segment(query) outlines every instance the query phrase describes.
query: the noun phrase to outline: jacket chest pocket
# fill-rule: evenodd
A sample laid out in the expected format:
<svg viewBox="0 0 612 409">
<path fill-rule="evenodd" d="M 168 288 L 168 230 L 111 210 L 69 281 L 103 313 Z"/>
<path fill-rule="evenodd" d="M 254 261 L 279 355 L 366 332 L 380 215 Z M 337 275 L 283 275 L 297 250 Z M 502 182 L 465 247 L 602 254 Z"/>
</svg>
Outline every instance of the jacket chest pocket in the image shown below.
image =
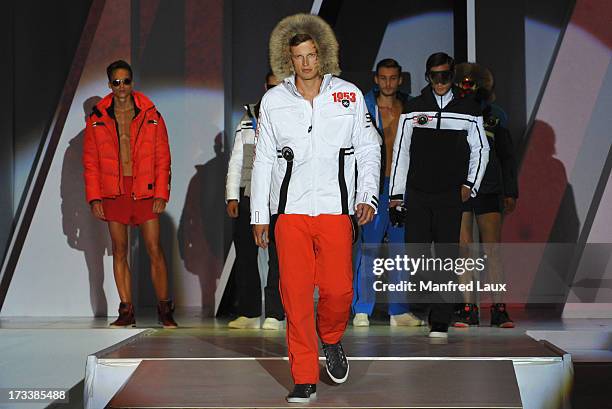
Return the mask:
<svg viewBox="0 0 612 409">
<path fill-rule="evenodd" d="M 134 133 L 133 141 L 135 141 L 133 154 L 135 155 L 153 156 L 155 149 L 155 140 L 158 123 L 157 119 L 146 116 L 145 118 L 136 120 L 133 125 L 132 129 Z"/>
<path fill-rule="evenodd" d="M 116 139 L 116 135 L 112 128 L 111 129 L 112 124 L 109 124 L 102 121 L 95 121 L 91 124 L 94 131 L 95 139 L 99 149 L 114 148 L 118 143 Z"/>
<path fill-rule="evenodd" d="M 310 136 L 312 135 L 310 131 L 310 118 L 307 118 L 303 110 L 296 107 L 289 107 L 287 108 L 277 108 L 270 111 L 270 120 L 274 135 L 277 145 L 277 149 L 290 148 L 293 159 L 297 162 L 302 161 L 310 156 Z"/>
<path fill-rule="evenodd" d="M 151 135 L 155 135 L 156 131 L 159 121 L 151 115 L 145 114 L 144 118 L 137 117 L 133 120 L 130 128 L 134 138 L 137 140 L 141 137 L 145 136 L 148 137 Z"/>
<path fill-rule="evenodd" d="M 158 124 L 159 124 L 158 120 L 154 118 L 145 118 L 143 122 L 142 129 L 140 129 L 140 132 L 144 134 L 145 133 L 149 133 L 153 135 L 156 133 Z"/>
<path fill-rule="evenodd" d="M 278 141 L 281 143 L 285 140 L 293 139 L 297 137 L 303 136 L 308 132 L 308 128 L 310 124 L 310 118 L 307 118 L 303 110 L 295 107 L 277 108 L 270 111 L 270 119 L 273 130 Z"/>
<path fill-rule="evenodd" d="M 356 118 L 356 111 L 354 106 L 345 107 L 340 103 L 328 104 L 322 107 L 321 112 L 322 123 L 318 124 L 319 129 L 324 128 L 320 134 L 329 147 L 338 149 L 345 146 L 350 145 Z"/>
</svg>

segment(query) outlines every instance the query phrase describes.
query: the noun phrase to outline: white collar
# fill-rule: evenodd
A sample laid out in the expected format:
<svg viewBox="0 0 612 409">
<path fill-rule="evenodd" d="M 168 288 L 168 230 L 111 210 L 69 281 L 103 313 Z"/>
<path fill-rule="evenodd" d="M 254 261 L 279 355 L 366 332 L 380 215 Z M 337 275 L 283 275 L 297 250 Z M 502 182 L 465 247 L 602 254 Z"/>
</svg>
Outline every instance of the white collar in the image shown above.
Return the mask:
<svg viewBox="0 0 612 409">
<path fill-rule="evenodd" d="M 293 74 L 283 80 L 283 84 L 287 87 L 287 89 L 295 95 L 295 96 L 302 97 L 302 96 L 299 92 L 295 83 L 295 75 Z M 331 85 L 333 78 L 333 74 L 324 74 L 319 93 L 322 93 L 325 88 Z"/>
<path fill-rule="evenodd" d="M 436 101 L 438 105 L 441 109 L 445 107 L 453 98 L 454 94 L 453 96 L 452 88 L 445 94 L 441 96 L 435 93 L 435 92 L 432 87 L 432 92 Z"/>
</svg>

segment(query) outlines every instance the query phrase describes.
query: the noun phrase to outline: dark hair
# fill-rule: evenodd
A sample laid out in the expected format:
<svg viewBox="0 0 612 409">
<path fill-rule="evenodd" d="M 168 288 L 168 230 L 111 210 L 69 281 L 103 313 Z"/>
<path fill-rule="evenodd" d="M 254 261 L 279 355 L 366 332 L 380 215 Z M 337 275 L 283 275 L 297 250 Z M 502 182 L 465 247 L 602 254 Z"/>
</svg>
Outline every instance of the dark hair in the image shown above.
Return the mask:
<svg viewBox="0 0 612 409">
<path fill-rule="evenodd" d="M 310 40 L 314 42 L 313 38 L 308 34 L 302 33 L 301 34 L 297 34 L 292 37 L 289 41 L 289 47 L 293 47 Z"/>
<path fill-rule="evenodd" d="M 112 75 L 115 70 L 120 69 L 124 69 L 128 71 L 129 71 L 130 78 L 132 78 L 133 74 L 131 66 L 125 61 L 123 60 L 119 60 L 112 62 L 106 69 L 109 82 L 112 81 Z"/>
<path fill-rule="evenodd" d="M 396 68 L 401 76 L 402 71 L 402 68 L 400 64 L 394 59 L 390 58 L 386 58 L 379 61 L 376 66 L 376 73 L 377 75 L 381 67 L 382 68 Z"/>
<path fill-rule="evenodd" d="M 426 64 L 426 73 L 429 73 L 432 67 L 448 64 L 451 71 L 454 71 L 455 63 L 454 59 L 447 54 L 443 52 L 439 52 L 433 54 L 428 57 Z"/>
</svg>

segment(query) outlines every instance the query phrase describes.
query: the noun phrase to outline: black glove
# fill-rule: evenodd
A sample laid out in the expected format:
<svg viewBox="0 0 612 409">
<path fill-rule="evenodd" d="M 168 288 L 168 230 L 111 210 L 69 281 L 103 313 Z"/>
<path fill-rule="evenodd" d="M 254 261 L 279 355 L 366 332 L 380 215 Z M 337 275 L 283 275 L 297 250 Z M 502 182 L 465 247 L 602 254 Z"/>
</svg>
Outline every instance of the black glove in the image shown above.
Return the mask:
<svg viewBox="0 0 612 409">
<path fill-rule="evenodd" d="M 403 227 L 404 225 L 405 220 L 407 211 L 405 207 L 402 206 L 404 205 L 398 205 L 400 206 L 393 207 L 389 209 L 389 216 L 392 226 L 397 227 Z"/>
</svg>

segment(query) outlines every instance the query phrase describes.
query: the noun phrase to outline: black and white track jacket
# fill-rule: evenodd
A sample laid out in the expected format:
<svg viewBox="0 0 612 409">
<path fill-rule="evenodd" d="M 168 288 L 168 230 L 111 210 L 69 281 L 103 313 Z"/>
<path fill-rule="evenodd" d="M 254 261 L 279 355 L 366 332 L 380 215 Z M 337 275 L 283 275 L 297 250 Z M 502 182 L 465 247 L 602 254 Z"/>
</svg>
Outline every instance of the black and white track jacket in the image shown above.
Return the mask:
<svg viewBox="0 0 612 409">
<path fill-rule="evenodd" d="M 470 95 L 459 99 L 457 90 L 451 90 L 443 96 L 436 95 L 430 85 L 422 90 L 421 95 L 409 101 L 404 113 L 400 117 L 398 128 L 394 145 L 390 189 L 390 200 L 403 200 L 407 188 L 428 193 L 439 193 L 451 191 L 465 185 L 471 188 L 471 197 L 476 196 L 488 162 L 489 148 L 484 128 L 480 105 Z"/>
</svg>

